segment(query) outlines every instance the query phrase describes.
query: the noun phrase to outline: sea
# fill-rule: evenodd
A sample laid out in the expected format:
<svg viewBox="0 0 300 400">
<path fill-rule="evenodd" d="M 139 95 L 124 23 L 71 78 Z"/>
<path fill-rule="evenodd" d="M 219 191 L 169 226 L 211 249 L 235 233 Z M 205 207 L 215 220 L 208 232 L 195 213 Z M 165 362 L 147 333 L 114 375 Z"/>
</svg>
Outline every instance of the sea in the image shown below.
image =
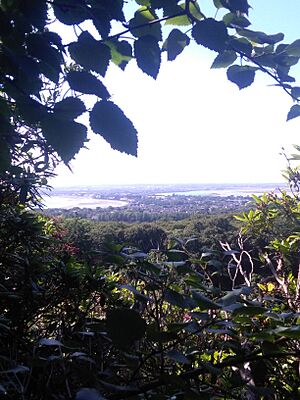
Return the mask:
<svg viewBox="0 0 300 400">
<path fill-rule="evenodd" d="M 162 196 L 212 196 L 223 197 L 236 196 L 248 197 L 254 194 L 259 196 L 267 192 L 273 192 L 278 193 L 282 190 L 288 191 L 287 185 L 283 183 L 236 184 L 225 184 L 181 184 L 163 185 L 138 185 L 106 186 L 104 187 L 98 186 L 66 188 L 55 189 L 51 192 L 43 197 L 44 208 L 50 209 L 55 208 L 71 209 L 76 207 L 81 208 L 89 208 L 94 209 L 98 207 L 102 208 L 115 207 L 122 207 L 128 204 L 126 197 L 129 195 L 138 194 L 148 195 L 161 197 Z M 102 193 L 104 198 L 100 198 Z"/>
</svg>

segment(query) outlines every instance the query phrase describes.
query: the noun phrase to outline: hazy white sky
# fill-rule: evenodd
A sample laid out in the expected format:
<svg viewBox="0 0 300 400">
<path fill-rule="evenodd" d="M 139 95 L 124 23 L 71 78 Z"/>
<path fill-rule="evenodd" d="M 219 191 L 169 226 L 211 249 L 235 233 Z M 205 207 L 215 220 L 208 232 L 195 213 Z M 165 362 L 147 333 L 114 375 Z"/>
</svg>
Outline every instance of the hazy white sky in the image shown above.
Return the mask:
<svg viewBox="0 0 300 400">
<path fill-rule="evenodd" d="M 58 175 L 51 183 L 54 187 L 61 186 L 142 183 L 173 183 L 188 182 L 192 183 L 221 182 L 278 182 L 282 180 L 280 171 L 285 167 L 284 159 L 279 155 L 282 145 L 289 149 L 291 144 L 300 142 L 298 133 L 300 124 L 300 118 L 285 123 L 287 113 L 292 104 L 290 99 L 280 88 L 267 86 L 273 83 L 261 74 L 257 74 L 255 82 L 252 86 L 241 91 L 226 79 L 226 70 L 210 70 L 210 66 L 216 54 L 197 46 L 187 49 L 173 62 L 163 62 L 159 75 L 156 81 L 144 74 L 136 67 L 135 62 L 131 61 L 124 72 L 112 65 L 109 69 L 105 81 L 114 102 L 120 106 L 128 117 L 132 120 L 139 134 L 138 159 L 113 150 L 100 136 L 90 133 L 89 137 L 88 150 L 82 150 L 71 163 L 73 174 L 63 165 L 56 170 Z M 263 30 L 269 33 L 285 32 L 287 41 L 292 41 L 300 37 L 299 21 L 300 5 L 298 0 L 291 0 L 284 2 L 280 0 L 249 0 L 253 8 L 249 17 L 253 23 L 252 29 Z M 297 74 L 300 79 L 300 71 L 298 66 Z"/>
</svg>

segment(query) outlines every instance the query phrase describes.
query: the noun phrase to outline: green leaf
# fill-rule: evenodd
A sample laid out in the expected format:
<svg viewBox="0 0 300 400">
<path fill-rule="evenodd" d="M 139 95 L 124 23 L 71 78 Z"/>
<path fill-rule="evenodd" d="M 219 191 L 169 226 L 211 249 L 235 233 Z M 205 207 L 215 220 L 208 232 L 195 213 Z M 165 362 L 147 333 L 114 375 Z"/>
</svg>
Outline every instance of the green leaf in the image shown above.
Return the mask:
<svg viewBox="0 0 300 400">
<path fill-rule="evenodd" d="M 217 21 L 212 18 L 208 18 L 196 23 L 192 30 L 192 35 L 196 42 L 197 43 L 217 52 L 221 52 L 224 51 L 227 45 L 227 41 L 229 37 L 227 31 L 226 25 L 221 21 Z"/>
<path fill-rule="evenodd" d="M 288 54 L 290 56 L 300 57 L 300 39 L 298 39 L 292 43 L 285 48 L 284 52 Z"/>
<path fill-rule="evenodd" d="M 273 330 L 275 331 L 273 331 L 277 336 L 290 338 L 293 339 L 300 339 L 300 325 L 293 325 L 295 326 L 285 327 L 280 327 Z"/>
<path fill-rule="evenodd" d="M 157 76 L 159 71 L 161 60 L 161 53 L 160 48 L 156 39 L 152 36 L 143 36 L 134 42 L 134 51 L 138 67 L 145 73 L 149 75 L 155 79 Z"/>
<path fill-rule="evenodd" d="M 133 58 L 131 45 L 126 41 L 125 40 L 121 41 L 111 40 L 110 41 L 106 41 L 105 44 L 110 48 L 111 52 L 111 61 L 118 66 L 123 70 L 124 70 L 128 62 Z"/>
<path fill-rule="evenodd" d="M 128 346 L 134 343 L 134 341 L 141 339 L 145 335 L 146 329 L 146 324 L 145 322 L 136 311 L 129 309 L 121 308 L 107 311 L 106 321 L 107 331 L 109 336 L 117 347 L 123 348 Z"/>
<path fill-rule="evenodd" d="M 255 76 L 255 69 L 251 67 L 245 66 L 234 65 L 230 67 L 229 67 L 227 71 L 227 75 L 228 79 L 229 80 L 234 83 L 238 86 L 240 90 L 251 85 L 253 83 Z"/>
<path fill-rule="evenodd" d="M 243 28 L 247 27 L 251 24 L 249 20 L 243 16 L 238 15 L 234 13 L 227 13 L 223 18 L 223 22 L 224 22 L 226 26 L 234 27 L 238 27 Z"/>
<path fill-rule="evenodd" d="M 61 101 L 56 103 L 53 110 L 56 118 L 68 119 L 68 120 L 77 118 L 80 115 L 86 111 L 86 109 L 84 103 L 78 98 L 71 97 L 67 97 Z"/>
<path fill-rule="evenodd" d="M 129 29 L 131 29 L 131 33 L 136 37 L 139 38 L 146 35 L 150 35 L 156 38 L 157 42 L 162 40 L 162 33 L 161 26 L 159 22 L 150 24 L 151 22 L 157 19 L 157 15 L 150 8 L 142 7 L 136 11 L 134 17 L 129 22 Z M 141 25 L 145 25 L 147 26 L 138 27 Z"/>
<path fill-rule="evenodd" d="M 163 48 L 167 50 L 168 60 L 172 61 L 173 60 L 177 57 L 190 42 L 190 40 L 188 36 L 180 31 L 179 29 L 173 29 L 170 33 L 165 43 L 164 44 Z"/>
<path fill-rule="evenodd" d="M 83 125 L 79 123 L 69 120 L 52 118 L 45 119 L 42 123 L 42 130 L 44 135 L 48 142 L 53 148 L 65 163 L 67 164 L 83 146 L 87 138 L 87 128 Z"/>
<path fill-rule="evenodd" d="M 182 15 L 179 15 L 175 17 L 167 19 L 165 23 L 166 25 L 187 26 L 191 25 L 194 19 L 199 21 L 204 18 L 204 16 L 201 12 L 201 11 L 197 2 L 189 2 L 189 14 L 188 16 L 185 10 L 186 4 L 185 2 L 180 4 L 176 7 L 174 7 L 174 10 L 166 10 L 167 14 L 164 13 L 164 17 L 165 16 L 169 14 L 177 14 L 182 13 Z M 192 15 L 193 19 L 190 17 Z"/>
<path fill-rule="evenodd" d="M 103 76 L 105 75 L 111 56 L 109 47 L 99 41 L 95 40 L 92 35 L 85 31 L 86 32 L 82 32 L 77 41 L 70 44 L 68 48 L 71 56 L 75 62 L 79 64 L 85 68 L 99 73 Z"/>
<path fill-rule="evenodd" d="M 190 364 L 190 360 L 179 351 L 175 349 L 172 349 L 166 353 L 166 357 L 178 363 L 183 364 Z"/>
<path fill-rule="evenodd" d="M 283 40 L 284 38 L 284 34 L 280 33 L 272 35 L 267 35 L 266 33 L 258 31 L 254 31 L 247 29 L 238 29 L 237 31 L 239 35 L 244 37 L 248 39 L 252 42 L 254 42 L 258 44 L 266 44 L 264 43 L 270 44 L 274 44 Z"/>
<path fill-rule="evenodd" d="M 90 124 L 91 128 L 95 133 L 99 134 L 110 144 L 112 148 L 125 153 L 136 156 L 137 154 L 137 132 L 132 123 L 124 114 L 120 108 L 111 101 L 100 101 L 95 104 L 90 114 Z"/>
<path fill-rule="evenodd" d="M 92 388 L 81 388 L 76 394 L 75 400 L 105 400 L 105 399 L 96 389 Z"/>
<path fill-rule="evenodd" d="M 225 68 L 229 66 L 236 60 L 237 56 L 235 52 L 233 51 L 227 50 L 222 53 L 218 54 L 218 55 L 215 59 L 211 67 L 212 68 Z"/>
<path fill-rule="evenodd" d="M 67 80 L 71 88 L 76 91 L 81 93 L 95 95 L 103 99 L 109 99 L 110 95 L 105 86 L 97 77 L 88 72 L 84 71 L 70 71 L 67 75 Z"/>
<path fill-rule="evenodd" d="M 294 105 L 293 105 L 288 113 L 287 117 L 287 121 L 288 121 L 295 118 L 300 116 L 300 105 L 296 105 L 298 104 Z"/>
<path fill-rule="evenodd" d="M 86 5 L 84 0 L 55 0 L 53 7 L 54 14 L 57 19 L 61 22 L 66 25 L 75 25 L 82 23 L 85 19 L 89 18 Z"/>
</svg>

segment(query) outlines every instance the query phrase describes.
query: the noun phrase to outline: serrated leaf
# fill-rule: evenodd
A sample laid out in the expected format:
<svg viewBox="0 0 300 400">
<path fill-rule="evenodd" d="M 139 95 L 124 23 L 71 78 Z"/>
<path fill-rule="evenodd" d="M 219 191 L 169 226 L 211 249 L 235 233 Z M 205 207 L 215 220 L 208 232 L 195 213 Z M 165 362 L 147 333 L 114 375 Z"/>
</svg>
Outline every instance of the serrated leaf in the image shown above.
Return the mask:
<svg viewBox="0 0 300 400">
<path fill-rule="evenodd" d="M 228 79 L 229 80 L 234 83 L 238 86 L 240 90 L 249 86 L 253 83 L 255 76 L 255 69 L 245 66 L 234 65 L 230 67 L 229 67 L 227 71 L 227 75 Z"/>
<path fill-rule="evenodd" d="M 177 57 L 190 42 L 190 40 L 188 36 L 177 29 L 173 29 L 170 33 L 163 47 L 167 50 L 168 60 L 172 61 L 173 60 Z"/>
<path fill-rule="evenodd" d="M 157 42 L 158 41 L 162 40 L 162 33 L 161 26 L 159 22 L 155 23 L 150 23 L 158 18 L 154 11 L 147 7 L 142 7 L 136 11 L 134 17 L 129 22 L 129 28 L 131 32 L 135 37 L 139 38 L 146 35 L 150 35 L 156 38 Z"/>
<path fill-rule="evenodd" d="M 44 135 L 48 142 L 53 148 L 65 163 L 69 162 L 83 146 L 87 138 L 87 128 L 83 125 L 74 121 L 70 120 L 52 118 L 48 118 L 42 122 L 42 130 Z"/>
<path fill-rule="evenodd" d="M 298 104 L 294 105 L 293 105 L 289 111 L 287 117 L 287 121 L 288 121 L 295 118 L 300 116 L 300 105 L 296 105 Z"/>
<path fill-rule="evenodd" d="M 228 50 L 221 53 L 215 58 L 215 59 L 211 67 L 212 68 L 224 68 L 229 66 L 236 60 L 237 56 L 235 52 L 233 51 Z"/>
<path fill-rule="evenodd" d="M 67 75 L 67 80 L 71 88 L 76 91 L 81 93 L 95 95 L 103 99 L 109 99 L 110 95 L 104 84 L 95 76 L 88 72 L 84 71 L 70 71 Z"/>
<path fill-rule="evenodd" d="M 157 41 L 155 37 L 146 35 L 138 39 L 134 42 L 134 52 L 138 67 L 144 72 L 149 75 L 155 79 L 157 76 L 160 68 L 161 58 L 161 51 Z"/>
<path fill-rule="evenodd" d="M 75 62 L 87 69 L 97 72 L 103 76 L 105 76 L 106 71 L 110 60 L 110 51 L 109 47 L 99 41 L 95 40 L 92 35 L 87 32 L 82 32 L 77 41 L 70 44 L 68 48 L 71 56 Z"/>
<path fill-rule="evenodd" d="M 215 51 L 220 52 L 224 51 L 227 45 L 227 41 L 229 37 L 228 35 L 226 26 L 223 21 L 217 21 L 212 18 L 208 18 L 196 23 L 192 30 L 192 35 L 196 42 L 196 43 Z"/>
<path fill-rule="evenodd" d="M 92 388 L 81 388 L 76 394 L 75 400 L 105 400 L 105 399 L 96 389 Z"/>
<path fill-rule="evenodd" d="M 102 8 L 93 8 L 92 11 L 92 20 L 95 27 L 103 39 L 107 38 L 110 32 L 111 28 L 111 19 L 109 14 L 106 9 Z"/>
<path fill-rule="evenodd" d="M 129 309 L 122 308 L 118 309 L 114 309 L 107 312 L 106 322 L 107 330 L 109 336 L 112 340 L 115 345 L 122 348 L 126 347 L 132 344 L 137 340 L 141 339 L 144 335 L 146 331 L 146 323 L 136 311 Z"/>
<path fill-rule="evenodd" d="M 124 114 L 120 108 L 111 101 L 100 101 L 95 104 L 90 114 L 90 124 L 91 128 L 95 133 L 99 134 L 110 144 L 113 149 L 132 155 L 137 156 L 137 132 L 132 123 Z"/>
<path fill-rule="evenodd" d="M 69 97 L 68 97 L 59 102 L 56 103 L 53 109 L 56 118 L 61 118 L 71 120 L 69 119 L 74 119 L 86 111 L 86 108 L 83 102 L 79 98 Z"/>
<path fill-rule="evenodd" d="M 53 7 L 54 14 L 57 19 L 61 22 L 66 25 L 73 25 L 82 23 L 86 18 L 89 18 L 84 0 L 55 0 Z"/>
</svg>

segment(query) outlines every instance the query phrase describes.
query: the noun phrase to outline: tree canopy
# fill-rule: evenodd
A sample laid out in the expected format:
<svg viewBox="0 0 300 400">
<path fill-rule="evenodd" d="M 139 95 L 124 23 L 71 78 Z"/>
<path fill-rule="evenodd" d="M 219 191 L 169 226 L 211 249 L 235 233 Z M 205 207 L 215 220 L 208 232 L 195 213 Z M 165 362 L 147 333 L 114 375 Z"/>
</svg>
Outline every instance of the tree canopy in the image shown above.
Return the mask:
<svg viewBox="0 0 300 400">
<path fill-rule="evenodd" d="M 21 203 L 28 199 L 29 189 L 36 184 L 46 184 L 45 178 L 51 175 L 56 164 L 62 160 L 67 165 L 87 142 L 87 131 L 90 127 L 94 133 L 101 135 L 115 150 L 136 156 L 138 147 L 138 135 L 133 123 L 111 99 L 109 89 L 103 84 L 103 78 L 112 63 L 124 70 L 133 59 L 143 72 L 155 79 L 158 75 L 164 52 L 169 61 L 175 60 L 192 42 L 207 48 L 216 54 L 211 68 L 226 68 L 228 79 L 242 89 L 252 84 L 258 70 L 274 78 L 274 84 L 280 86 L 295 102 L 288 113 L 287 120 L 300 116 L 300 90 L 290 72 L 291 67 L 299 62 L 300 54 L 300 40 L 284 44 L 284 33 L 271 34 L 250 30 L 249 10 L 250 6 L 247 0 L 211 0 L 212 16 L 203 14 L 201 1 L 189 0 L 139 0 L 127 2 L 120 0 L 1 0 L 0 5 L 0 178 L 3 185 L 19 191 Z M 89 123 L 79 122 L 77 118 L 87 114 Z M 72 28 L 72 35 L 65 33 Z"/>
</svg>

